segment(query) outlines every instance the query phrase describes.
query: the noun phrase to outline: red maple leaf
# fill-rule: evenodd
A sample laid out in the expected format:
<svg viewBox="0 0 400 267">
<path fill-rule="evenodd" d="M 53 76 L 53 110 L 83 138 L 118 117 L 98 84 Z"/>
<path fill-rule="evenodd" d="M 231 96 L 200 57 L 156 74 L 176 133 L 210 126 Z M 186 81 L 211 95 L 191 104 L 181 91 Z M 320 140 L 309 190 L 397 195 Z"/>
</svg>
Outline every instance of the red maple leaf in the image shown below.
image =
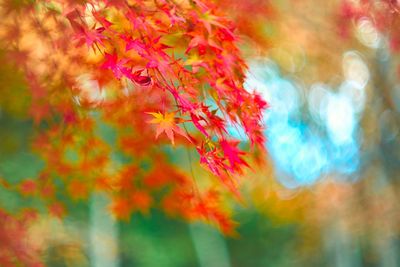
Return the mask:
<svg viewBox="0 0 400 267">
<path fill-rule="evenodd" d="M 118 79 L 122 79 L 120 78 L 124 75 L 130 77 L 131 73 L 131 72 L 128 68 L 123 65 L 129 61 L 128 59 L 124 59 L 118 60 L 118 56 L 116 53 L 110 54 L 106 53 L 105 56 L 105 60 L 103 64 L 102 63 L 101 68 L 106 69 L 110 69 L 114 74 L 114 76 Z"/>
</svg>

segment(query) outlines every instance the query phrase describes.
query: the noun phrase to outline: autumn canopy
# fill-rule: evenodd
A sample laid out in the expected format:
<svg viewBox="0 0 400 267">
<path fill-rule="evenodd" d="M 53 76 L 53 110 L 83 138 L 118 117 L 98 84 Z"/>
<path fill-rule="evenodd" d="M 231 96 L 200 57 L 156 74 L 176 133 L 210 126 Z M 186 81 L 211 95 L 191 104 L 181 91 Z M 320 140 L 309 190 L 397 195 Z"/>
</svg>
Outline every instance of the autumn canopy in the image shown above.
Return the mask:
<svg viewBox="0 0 400 267">
<path fill-rule="evenodd" d="M 262 114 L 267 105 L 256 92 L 243 89 L 246 67 L 238 49 L 239 38 L 235 33 L 235 25 L 224 16 L 216 5 L 210 1 L 141 1 L 108 0 L 102 1 L 56 1 L 6 1 L 1 10 L 4 17 L 1 24 L 2 44 L 1 57 L 10 69 L 16 68 L 18 78 L 15 82 L 25 81 L 28 86 L 16 96 L 11 93 L 10 97 L 22 98 L 25 103 L 19 110 L 20 114 L 32 118 L 34 125 L 31 145 L 45 164 L 38 177 L 27 177 L 17 185 L 6 185 L 25 195 L 42 199 L 52 215 L 63 216 L 67 211 L 62 200 L 66 196 L 75 200 L 86 200 L 94 190 L 107 192 L 111 197 L 110 211 L 117 218 L 128 219 L 133 211 L 147 212 L 153 205 L 170 213 L 189 219 L 203 219 L 217 223 L 226 234 L 234 230 L 228 211 L 223 206 L 220 194 L 228 193 L 239 201 L 238 179 L 249 166 L 243 156 L 251 149 L 260 160 L 264 144 Z M 185 171 L 169 160 L 168 153 L 180 153 L 190 161 Z M 197 181 L 191 169 L 200 164 L 209 172 L 210 182 Z M 105 128 L 114 133 L 113 140 L 105 140 L 99 130 Z M 242 141 L 231 136 L 232 131 L 243 131 Z M 123 163 L 116 162 L 115 157 L 123 157 Z"/>
</svg>

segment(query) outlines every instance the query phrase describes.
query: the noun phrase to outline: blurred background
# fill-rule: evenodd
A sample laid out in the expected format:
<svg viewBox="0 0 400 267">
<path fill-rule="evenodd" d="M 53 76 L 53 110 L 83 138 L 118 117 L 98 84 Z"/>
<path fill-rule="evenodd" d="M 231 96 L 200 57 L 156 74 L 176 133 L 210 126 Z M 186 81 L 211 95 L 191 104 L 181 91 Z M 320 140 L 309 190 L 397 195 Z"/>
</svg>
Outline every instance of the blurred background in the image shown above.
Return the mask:
<svg viewBox="0 0 400 267">
<path fill-rule="evenodd" d="M 296 1 L 284 0 L 263 1 L 251 0 L 247 1 L 221 1 L 220 5 L 238 25 L 238 31 L 242 33 L 241 46 L 249 66 L 245 87 L 260 93 L 269 104 L 269 108 L 265 113 L 267 166 L 248 172 L 243 191 L 244 204 L 236 204 L 234 218 L 238 223 L 236 237 L 226 237 L 210 226 L 199 223 L 188 223 L 171 218 L 154 209 L 148 214 L 135 214 L 129 221 L 117 222 L 107 212 L 107 196 L 99 193 L 91 196 L 88 202 L 71 202 L 69 214 L 63 220 L 42 216 L 34 226 L 21 233 L 19 220 L 0 214 L 8 225 L 0 232 L 0 257 L 10 245 L 22 250 L 28 245 L 17 241 L 16 233 L 29 238 L 29 245 L 43 251 L 46 264 L 50 266 L 82 266 L 115 267 L 119 266 L 158 267 L 248 267 L 291 266 L 336 266 L 340 267 L 375 266 L 391 267 L 400 266 L 399 212 L 400 146 L 400 92 L 398 56 L 392 48 L 389 33 L 378 28 L 373 16 L 360 16 L 346 24 L 342 15 L 343 2 L 336 0 L 325 1 L 309 0 Z M 12 100 L 18 98 L 19 90 L 25 86 L 23 80 L 3 59 L 0 68 L 0 177 L 13 177 L 17 182 L 25 177 L 34 177 L 42 167 L 42 163 L 29 149 L 29 138 L 33 123 L 18 113 L 26 103 Z M 34 201 L 0 188 L 0 202 L 2 207 L 8 210 L 40 205 Z M 186 155 L 178 152 L 170 155 L 178 162 Z M 231 129 L 231 134 L 241 139 L 241 129 Z M 103 128 L 105 138 L 112 133 Z"/>
</svg>

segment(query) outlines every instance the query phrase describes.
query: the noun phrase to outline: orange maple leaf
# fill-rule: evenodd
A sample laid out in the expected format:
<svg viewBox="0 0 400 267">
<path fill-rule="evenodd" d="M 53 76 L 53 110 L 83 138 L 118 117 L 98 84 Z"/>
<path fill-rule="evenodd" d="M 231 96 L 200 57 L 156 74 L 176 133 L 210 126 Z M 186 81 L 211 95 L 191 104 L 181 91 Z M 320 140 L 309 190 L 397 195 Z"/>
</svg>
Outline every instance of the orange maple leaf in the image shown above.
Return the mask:
<svg viewBox="0 0 400 267">
<path fill-rule="evenodd" d="M 149 121 L 149 123 L 156 124 L 157 124 L 156 138 L 158 138 L 160 134 L 164 132 L 171 141 L 173 145 L 175 144 L 174 139 L 174 132 L 183 136 L 189 140 L 190 141 L 189 137 L 187 135 L 180 127 L 176 125 L 175 118 L 175 113 L 164 113 L 164 114 L 160 112 L 147 112 L 147 114 L 151 114 L 154 118 L 153 119 Z"/>
</svg>

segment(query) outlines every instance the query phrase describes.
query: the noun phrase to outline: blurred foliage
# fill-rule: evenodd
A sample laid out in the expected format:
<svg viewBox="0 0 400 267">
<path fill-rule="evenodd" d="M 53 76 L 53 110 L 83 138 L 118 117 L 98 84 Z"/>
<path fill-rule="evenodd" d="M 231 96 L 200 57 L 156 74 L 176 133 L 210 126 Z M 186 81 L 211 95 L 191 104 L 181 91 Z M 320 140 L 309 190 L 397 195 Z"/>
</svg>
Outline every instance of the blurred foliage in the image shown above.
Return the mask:
<svg viewBox="0 0 400 267">
<path fill-rule="evenodd" d="M 69 211 L 62 219 L 47 215 L 48 206 L 21 192 L 20 183 L 25 179 L 34 179 L 45 164 L 32 152 L 30 139 L 37 125 L 25 116 L 31 104 L 23 76 L 7 63 L 0 65 L 0 199 L 1 207 L 16 214 L 26 214 L 15 220 L 0 218 L 2 225 L 15 225 L 17 220 L 26 221 L 27 207 L 35 207 L 40 211 L 35 221 L 27 220 L 23 239 L 24 246 L 33 250 L 48 266 L 128 266 L 195 267 L 334 266 L 372 266 L 395 267 L 400 265 L 399 208 L 400 148 L 400 88 L 398 78 L 398 53 L 393 47 L 396 29 L 389 24 L 383 24 L 389 31 L 375 25 L 377 5 L 361 16 L 343 16 L 343 1 L 253 1 L 221 1 L 221 5 L 231 17 L 241 23 L 238 28 L 243 36 L 241 45 L 250 67 L 246 82 L 251 89 L 255 88 L 268 100 L 270 107 L 265 116 L 268 155 L 266 165 L 258 166 L 256 160 L 251 161 L 252 169 L 247 171 L 241 185 L 243 199 L 234 207 L 234 220 L 238 223 L 236 237 L 227 237 L 207 225 L 177 220 L 157 205 L 151 206 L 148 212 L 139 212 L 125 221 L 117 222 L 108 216 L 107 200 L 99 201 L 95 194 L 88 196 L 87 200 L 70 198 L 61 192 L 57 196 Z M 178 166 L 186 173 L 193 172 L 195 177 L 209 177 L 206 172 L 191 162 L 200 160 L 197 156 L 183 148 L 160 147 L 172 165 Z M 97 122 L 95 131 L 110 148 L 116 146 L 116 132 L 93 111 L 93 117 Z M 126 155 L 117 149 L 112 149 L 111 156 L 116 163 L 121 164 L 130 160 Z M 76 160 L 76 152 L 71 145 L 66 152 L 67 160 Z M 229 128 L 230 133 L 240 139 L 242 135 L 241 129 Z M 141 160 L 141 167 L 146 170 L 152 166 L 150 160 Z M 200 188 L 210 186 L 210 182 L 197 181 Z M 64 213 L 62 207 L 55 207 L 55 212 Z M 3 251 L 8 251 L 0 245 L 0 261 Z M 162 198 L 154 193 L 155 202 Z M 61 179 L 56 186 L 63 186 Z M 1 61 L 7 62 L 1 53 Z M 29 266 L 29 260 L 22 259 Z"/>
</svg>

